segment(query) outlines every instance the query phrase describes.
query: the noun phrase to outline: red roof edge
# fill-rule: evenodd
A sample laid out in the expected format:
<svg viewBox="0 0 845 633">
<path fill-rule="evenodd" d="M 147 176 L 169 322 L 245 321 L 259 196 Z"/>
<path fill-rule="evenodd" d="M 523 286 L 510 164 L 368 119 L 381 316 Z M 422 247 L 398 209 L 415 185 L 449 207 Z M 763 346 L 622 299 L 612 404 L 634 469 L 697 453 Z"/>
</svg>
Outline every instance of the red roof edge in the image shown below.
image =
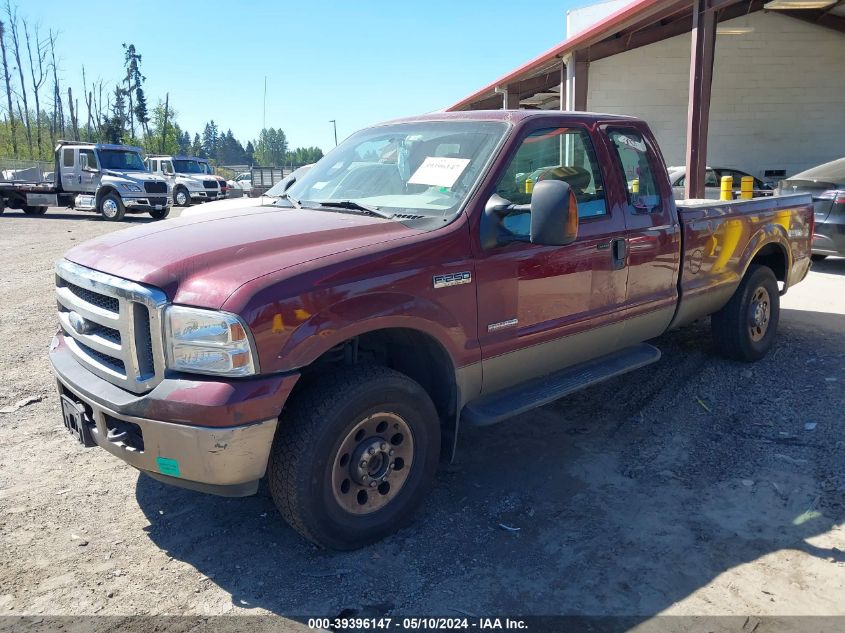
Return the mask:
<svg viewBox="0 0 845 633">
<path fill-rule="evenodd" d="M 635 0 L 628 5 L 622 8 L 573 37 L 564 41 L 556 46 L 454 104 L 446 108 L 445 111 L 458 110 L 495 89 L 496 87 L 505 85 L 532 68 L 564 55 L 602 34 L 616 25 L 634 16 L 639 12 L 665 2 L 665 0 Z"/>
</svg>

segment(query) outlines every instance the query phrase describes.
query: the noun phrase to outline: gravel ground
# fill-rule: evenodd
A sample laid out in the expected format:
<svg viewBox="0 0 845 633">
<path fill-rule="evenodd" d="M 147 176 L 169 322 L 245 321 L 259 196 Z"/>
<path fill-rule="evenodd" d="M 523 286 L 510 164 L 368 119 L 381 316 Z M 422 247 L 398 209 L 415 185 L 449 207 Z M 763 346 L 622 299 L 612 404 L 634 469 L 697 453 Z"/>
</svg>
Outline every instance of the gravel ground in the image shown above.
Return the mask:
<svg viewBox="0 0 845 633">
<path fill-rule="evenodd" d="M 779 340 L 773 353 L 755 365 L 730 362 L 713 357 L 707 321 L 656 339 L 664 358 L 656 364 L 491 428 L 465 433 L 457 463 L 441 469 L 436 487 L 413 526 L 367 549 L 343 554 L 321 551 L 305 542 L 282 522 L 265 488 L 251 498 L 222 499 L 160 485 L 98 449 L 83 450 L 64 430 L 45 351 L 56 325 L 51 266 L 71 245 L 145 219 L 112 225 L 87 214 L 52 209 L 40 218 L 7 211 L 0 219 L 4 271 L 0 283 L 0 409 L 30 397 L 37 400 L 0 419 L 0 614 L 88 615 L 175 614 L 277 614 L 301 621 L 304 616 L 492 613 L 622 615 L 646 619 L 658 614 L 845 615 L 845 389 L 845 259 L 822 262 L 784 301 Z"/>
</svg>

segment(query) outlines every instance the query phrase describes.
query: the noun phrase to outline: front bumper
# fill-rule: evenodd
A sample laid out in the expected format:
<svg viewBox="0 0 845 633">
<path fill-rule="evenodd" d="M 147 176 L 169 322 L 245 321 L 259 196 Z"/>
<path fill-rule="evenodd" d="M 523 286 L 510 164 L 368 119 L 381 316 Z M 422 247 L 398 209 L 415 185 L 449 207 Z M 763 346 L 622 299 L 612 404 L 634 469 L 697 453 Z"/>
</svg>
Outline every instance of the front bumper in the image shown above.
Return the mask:
<svg viewBox="0 0 845 633">
<path fill-rule="evenodd" d="M 159 195 L 161 196 L 152 195 L 148 197 L 132 198 L 123 198 L 124 205 L 127 211 L 133 211 L 146 212 L 152 210 L 162 210 L 173 206 L 173 200 L 171 196 Z"/>
<path fill-rule="evenodd" d="M 179 375 L 168 376 L 150 392 L 139 396 L 126 391 L 95 375 L 78 363 L 59 333 L 51 344 L 49 356 L 53 370 L 57 377 L 59 393 L 83 404 L 92 438 L 96 444 L 134 467 L 160 480 L 178 486 L 226 496 L 242 496 L 253 494 L 265 472 L 280 412 L 299 376 L 291 374 L 227 381 L 221 379 Z"/>
<path fill-rule="evenodd" d="M 192 200 L 204 200 L 209 201 L 216 200 L 218 197 L 219 190 L 202 190 L 200 191 L 189 191 Z"/>
</svg>

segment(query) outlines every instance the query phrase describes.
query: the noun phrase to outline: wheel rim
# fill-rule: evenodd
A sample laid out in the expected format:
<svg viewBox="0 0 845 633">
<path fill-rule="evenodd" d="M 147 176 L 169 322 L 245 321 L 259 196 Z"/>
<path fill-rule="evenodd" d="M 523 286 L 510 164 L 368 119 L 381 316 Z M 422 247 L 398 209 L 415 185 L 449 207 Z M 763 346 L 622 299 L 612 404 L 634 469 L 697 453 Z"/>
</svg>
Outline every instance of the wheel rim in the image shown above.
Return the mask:
<svg viewBox="0 0 845 633">
<path fill-rule="evenodd" d="M 115 200 L 108 198 L 103 201 L 102 207 L 102 211 L 105 216 L 109 218 L 112 218 L 116 216 L 118 211 L 118 206 Z"/>
<path fill-rule="evenodd" d="M 176 196 L 176 200 L 178 205 L 183 206 L 186 202 L 187 196 L 185 192 L 183 191 L 179 191 Z"/>
<path fill-rule="evenodd" d="M 380 510 L 396 498 L 406 482 L 413 463 L 414 442 L 412 432 L 406 421 L 396 414 L 383 412 L 370 415 L 355 425 L 342 442 L 334 458 L 332 470 L 332 488 L 335 499 L 342 509 L 354 515 L 364 515 Z"/>
<path fill-rule="evenodd" d="M 767 332 L 770 320 L 771 312 L 771 305 L 770 296 L 767 290 L 763 287 L 758 287 L 754 293 L 749 308 L 749 333 L 752 341 L 757 342 L 764 338 Z"/>
</svg>

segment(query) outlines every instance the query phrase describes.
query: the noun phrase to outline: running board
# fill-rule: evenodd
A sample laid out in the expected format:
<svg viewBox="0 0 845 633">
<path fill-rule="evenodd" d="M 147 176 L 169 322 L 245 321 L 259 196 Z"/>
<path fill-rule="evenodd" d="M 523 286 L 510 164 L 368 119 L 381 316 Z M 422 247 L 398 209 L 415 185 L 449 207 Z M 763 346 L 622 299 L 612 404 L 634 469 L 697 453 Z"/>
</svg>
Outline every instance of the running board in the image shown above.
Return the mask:
<svg viewBox="0 0 845 633">
<path fill-rule="evenodd" d="M 656 347 L 643 343 L 548 375 L 525 382 L 497 393 L 482 397 L 466 405 L 461 413 L 461 421 L 472 426 L 486 426 L 500 422 L 508 418 L 547 404 L 585 388 L 656 362 L 661 358 L 661 352 Z"/>
</svg>

